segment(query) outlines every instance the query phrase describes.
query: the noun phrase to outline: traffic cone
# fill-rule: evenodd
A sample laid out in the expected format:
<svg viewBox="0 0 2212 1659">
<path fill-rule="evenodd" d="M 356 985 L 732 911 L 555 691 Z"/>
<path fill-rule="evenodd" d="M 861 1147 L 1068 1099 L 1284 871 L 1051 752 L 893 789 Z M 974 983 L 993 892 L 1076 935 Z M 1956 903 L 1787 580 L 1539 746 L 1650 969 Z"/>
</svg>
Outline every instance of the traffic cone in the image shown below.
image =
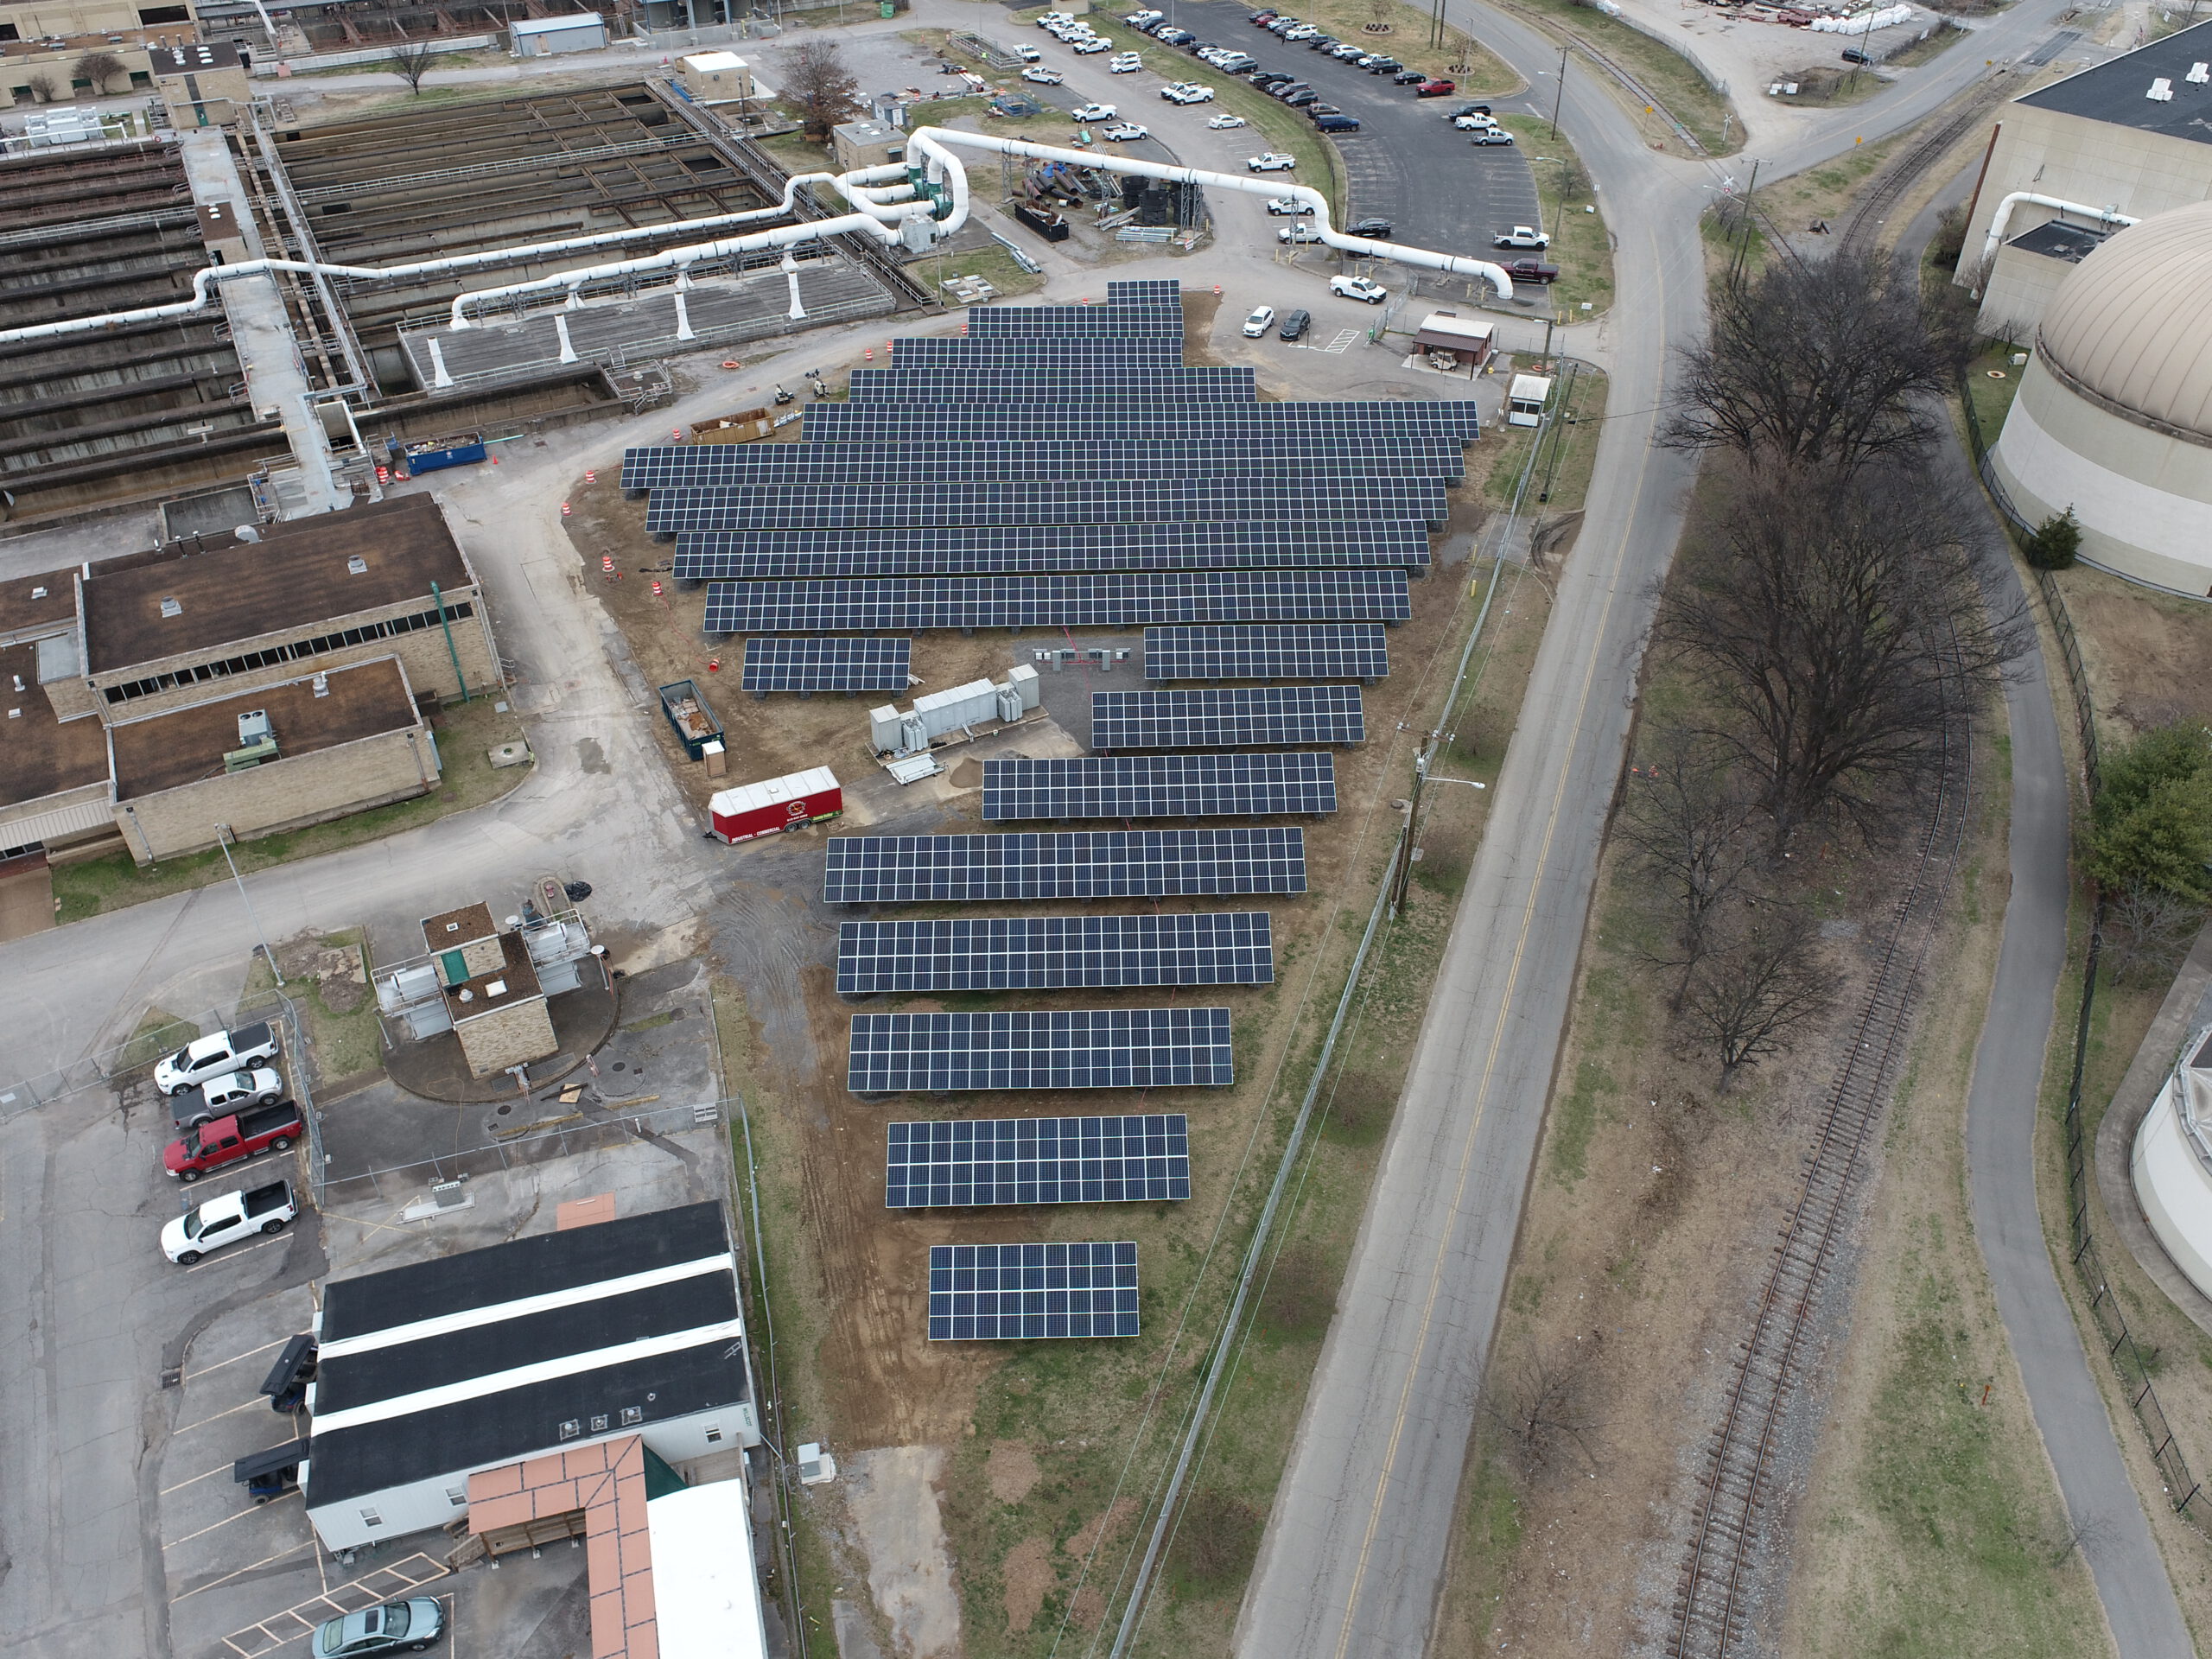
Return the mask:
<svg viewBox="0 0 2212 1659">
<path fill-rule="evenodd" d="M 586 484 L 596 484 L 596 474 L 594 469 L 587 469 L 585 479 Z"/>
<path fill-rule="evenodd" d="M 570 516 L 572 511 L 570 504 L 564 501 L 561 505 L 560 511 L 562 516 L 565 518 Z"/>
</svg>

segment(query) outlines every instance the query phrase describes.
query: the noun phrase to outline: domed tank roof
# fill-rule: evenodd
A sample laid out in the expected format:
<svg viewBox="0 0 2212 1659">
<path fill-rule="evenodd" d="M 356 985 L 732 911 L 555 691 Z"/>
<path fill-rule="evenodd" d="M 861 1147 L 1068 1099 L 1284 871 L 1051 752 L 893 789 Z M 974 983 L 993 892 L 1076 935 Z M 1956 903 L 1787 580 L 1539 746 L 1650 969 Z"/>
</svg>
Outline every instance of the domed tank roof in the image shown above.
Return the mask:
<svg viewBox="0 0 2212 1659">
<path fill-rule="evenodd" d="M 2212 439 L 2212 201 L 2160 214 L 2115 232 L 2063 281 L 2046 309 L 2039 334 L 2042 352 L 2067 375 L 2110 402 L 2158 422 Z"/>
</svg>

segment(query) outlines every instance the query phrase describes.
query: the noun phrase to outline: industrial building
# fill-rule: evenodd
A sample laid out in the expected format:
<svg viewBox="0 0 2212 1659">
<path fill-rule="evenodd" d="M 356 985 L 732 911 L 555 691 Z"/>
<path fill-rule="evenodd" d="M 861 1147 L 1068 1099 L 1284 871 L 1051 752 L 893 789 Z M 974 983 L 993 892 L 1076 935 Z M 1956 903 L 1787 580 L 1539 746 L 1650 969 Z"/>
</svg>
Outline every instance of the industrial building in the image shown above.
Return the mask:
<svg viewBox="0 0 2212 1659">
<path fill-rule="evenodd" d="M 1972 200 L 1955 280 L 1980 293 L 1979 327 L 1986 334 L 2026 342 L 2073 270 L 2109 235 L 2142 219 L 2212 199 L 2212 22 L 2206 21 L 2003 105 Z"/>
<path fill-rule="evenodd" d="M 551 1055 L 559 1046 L 548 999 L 590 983 L 605 986 L 588 929 L 574 909 L 541 911 L 531 902 L 496 925 L 489 906 L 480 901 L 422 920 L 426 951 L 423 957 L 379 967 L 375 978 L 379 1007 L 415 1042 L 454 1033 L 471 1077 L 483 1079 Z"/>
<path fill-rule="evenodd" d="M 139 863 L 340 816 L 436 788 L 442 767 L 424 715 L 445 701 L 499 686 L 502 674 L 474 575 L 432 497 L 410 496 L 250 535 L 205 538 L 0 585 L 0 662 L 10 709 L 0 736 L 0 850 L 65 859 L 127 847 Z"/>
<path fill-rule="evenodd" d="M 2114 233 L 2069 271 L 2045 308 L 2019 388 L 1988 459 L 2016 514 L 2031 524 L 2070 508 L 2082 526 L 2082 557 L 2126 578 L 2194 597 L 2212 596 L 2212 328 L 2205 296 L 2212 291 L 2212 202 L 2158 214 Z"/>
<path fill-rule="evenodd" d="M 468 1519 L 486 1533 L 525 1518 L 496 1508 L 478 1519 L 475 1503 L 550 1484 L 528 1465 L 630 1441 L 671 1465 L 753 1445 L 760 1438 L 734 1262 L 721 1205 L 709 1202 L 652 1214 L 601 1221 L 326 1285 L 316 1323 L 317 1370 L 307 1402 L 312 1418 L 311 1457 L 300 1473 L 308 1516 L 326 1548 L 342 1551 Z M 583 1535 L 593 1497 L 564 1466 L 556 1510 L 535 1503 L 536 1516 L 574 1516 L 573 1533 Z M 471 1478 L 517 1465 L 524 1469 L 514 1484 Z M 594 1557 L 594 1597 L 613 1588 Z M 625 1535 L 620 1573 L 631 1567 Z"/>
<path fill-rule="evenodd" d="M 2133 1184 L 2153 1234 L 2177 1268 L 2201 1293 L 2212 1297 L 2212 1030 L 2196 1032 L 2137 1130 L 2132 1162 Z"/>
</svg>

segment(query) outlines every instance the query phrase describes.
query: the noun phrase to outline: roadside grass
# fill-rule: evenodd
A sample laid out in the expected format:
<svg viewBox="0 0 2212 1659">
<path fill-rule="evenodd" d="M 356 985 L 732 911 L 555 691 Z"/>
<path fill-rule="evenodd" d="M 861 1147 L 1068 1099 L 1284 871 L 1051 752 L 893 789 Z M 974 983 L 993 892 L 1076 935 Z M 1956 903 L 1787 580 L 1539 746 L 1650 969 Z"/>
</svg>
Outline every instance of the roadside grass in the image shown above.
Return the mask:
<svg viewBox="0 0 2212 1659">
<path fill-rule="evenodd" d="M 1904 143 L 1907 135 L 1899 134 L 1875 143 L 1859 143 L 1828 163 L 1760 188 L 1751 198 L 1756 207 L 1784 234 L 1805 231 L 1816 220 L 1828 221 L 1837 232 L 1859 190 Z"/>
<path fill-rule="evenodd" d="M 961 1571 L 964 1650 L 980 1659 L 1044 1655 L 1096 1630 L 1150 1525 L 1143 1503 L 1173 1437 L 1230 1282 L 1222 1266 L 1236 1260 L 1313 1065 L 1395 837 L 1378 832 L 1345 880 L 1346 895 L 1332 926 L 1277 968 L 1279 984 L 1312 980 L 1276 1081 L 1180 1353 L 1166 1367 L 1157 1342 L 1112 1359 L 1064 1344 L 1014 1348 L 980 1389 L 973 1433 L 956 1446 L 945 1484 L 945 1517 Z M 1407 912 L 1379 932 L 1255 1288 L 1255 1309 L 1219 1396 L 1214 1427 L 1191 1476 L 1190 1501 L 1161 1563 L 1162 1586 L 1135 1649 L 1145 1655 L 1227 1652 L 1246 1577 L 1285 1464 L 1403 1076 L 1487 810 L 1485 791 L 1435 789 L 1427 793 Z M 1462 708 L 1429 713 L 1462 737 L 1440 760 L 1453 773 L 1494 781 L 1547 613 L 1540 587 L 1510 565 Z M 1183 1217 L 1128 1216 L 1116 1236 L 1147 1237 L 1141 1306 L 1147 1333 L 1172 1328 L 1202 1264 L 1209 1240 Z M 994 1446 L 1027 1446 L 1040 1477 L 1018 1497 L 994 1491 L 988 1464 Z M 1471 611 L 1437 652 L 1442 673 L 1453 664 Z M 1135 1435 L 1135 1479 L 1118 1486 Z"/>
<path fill-rule="evenodd" d="M 1967 36 L 1970 32 L 1948 18 L 1941 20 L 1921 39 L 1891 54 L 1883 61 L 1885 67 L 1910 67 L 1920 66 L 1930 61 Z"/>
<path fill-rule="evenodd" d="M 2009 342 L 1991 341 L 1968 364 L 1965 377 L 1977 422 L 1986 442 L 1994 444 L 2019 387 L 2025 369 L 2013 365 L 2011 359 L 2017 348 Z"/>
<path fill-rule="evenodd" d="M 1585 503 L 1604 423 L 1610 384 L 1602 373 L 1578 365 L 1570 382 L 1563 374 L 1554 379 L 1554 397 L 1566 399 L 1564 407 L 1548 428 L 1533 429 L 1497 426 L 1502 439 L 1484 488 L 1486 498 L 1500 505 L 1510 505 L 1529 448 L 1541 439 L 1544 446 L 1523 506 L 1529 516 L 1550 517 L 1579 511 Z"/>
<path fill-rule="evenodd" d="M 238 842 L 230 850 L 240 874 L 357 847 L 485 804 L 510 791 L 532 772 L 530 765 L 495 770 L 486 756 L 489 748 L 523 735 L 515 716 L 493 707 L 503 696 L 496 691 L 478 694 L 471 703 L 446 708 L 435 719 L 434 734 L 443 772 L 442 785 L 429 794 L 318 824 Z M 54 868 L 51 874 L 60 925 L 230 878 L 222 849 L 212 849 L 140 868 L 125 851 Z"/>
<path fill-rule="evenodd" d="M 1821 66 L 1774 77 L 1775 80 L 1794 83 L 1799 90 L 1774 100 L 1791 106 L 1846 107 L 1865 102 L 1892 83 L 1868 69 L 1855 66 L 1843 69 Z"/>
<path fill-rule="evenodd" d="M 117 1072 L 149 1065 L 163 1055 L 197 1039 L 203 1033 L 197 1024 L 182 1019 L 158 1006 L 150 1006 L 118 1051 L 112 1065 Z"/>
<path fill-rule="evenodd" d="M 1727 97 L 1708 86 L 1696 67 L 1662 41 L 1618 19 L 1568 0 L 1499 0 L 1504 9 L 1529 17 L 1554 37 L 1583 41 L 1619 64 L 1664 105 L 1664 111 L 1654 111 L 1635 98 L 1598 66 L 1584 61 L 1569 68 L 1593 77 L 1628 109 L 1649 140 L 1663 141 L 1680 153 L 1688 153 L 1666 117 L 1669 115 L 1694 134 L 1710 156 L 1731 156 L 1742 146 L 1743 121 L 1734 115 Z"/>
<path fill-rule="evenodd" d="M 1554 137 L 1548 120 L 1541 117 L 1509 114 L 1497 118 L 1516 137 L 1516 146 L 1529 161 L 1537 189 L 1543 228 L 1554 232 L 1554 244 L 1541 257 L 1559 266 L 1560 275 L 1552 286 L 1552 300 L 1561 322 L 1586 321 L 1609 309 L 1614 296 L 1614 266 L 1611 236 L 1587 175 L 1565 134 Z"/>
<path fill-rule="evenodd" d="M 358 927 L 311 936 L 313 944 L 320 949 L 355 950 L 361 953 L 364 982 L 343 990 L 326 989 L 325 981 L 289 970 L 282 994 L 294 1004 L 315 1058 L 318 1095 L 327 1098 L 332 1084 L 361 1084 L 384 1069 L 384 1038 L 370 973 L 365 929 Z M 245 988 L 247 1000 L 277 989 L 268 960 L 257 952 L 251 957 Z M 293 954 L 279 945 L 280 960 Z M 334 1003 L 353 1002 L 350 1007 L 334 1007 Z"/>
</svg>

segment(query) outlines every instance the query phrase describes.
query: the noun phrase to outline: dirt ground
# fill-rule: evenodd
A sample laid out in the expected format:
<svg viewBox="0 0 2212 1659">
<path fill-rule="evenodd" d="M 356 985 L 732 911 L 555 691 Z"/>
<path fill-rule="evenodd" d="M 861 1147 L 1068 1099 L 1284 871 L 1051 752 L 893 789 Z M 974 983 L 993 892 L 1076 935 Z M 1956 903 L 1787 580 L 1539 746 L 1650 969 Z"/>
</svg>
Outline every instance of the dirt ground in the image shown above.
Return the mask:
<svg viewBox="0 0 2212 1659">
<path fill-rule="evenodd" d="M 2212 659 L 2212 604 L 2154 592 L 2088 567 L 2078 566 L 2056 576 L 2081 643 L 2104 741 L 2126 741 L 2146 728 L 2183 718 L 2212 719 L 2212 682 L 2203 669 Z"/>
<path fill-rule="evenodd" d="M 1310 1040 L 1299 1006 L 1325 954 L 1340 960 L 1345 899 L 1363 912 L 1371 868 L 1395 834 L 1411 769 L 1411 729 L 1447 682 L 1470 615 L 1464 563 L 1413 582 L 1414 616 L 1390 632 L 1391 676 L 1366 690 L 1369 743 L 1337 753 L 1339 812 L 1306 823 L 1310 892 L 1271 902 L 1279 977 L 1274 987 L 1090 993 L 1084 1006 L 1202 1002 L 1231 1008 L 1237 1082 L 1229 1089 L 1150 1091 L 1139 1096 L 1016 1093 L 862 1102 L 842 1086 L 852 1004 L 836 996 L 833 969 L 838 919 L 818 899 L 823 830 L 730 849 L 731 881 L 708 924 L 716 964 L 744 1005 L 725 1021 L 725 1043 L 743 1052 L 734 1074 L 749 1099 L 780 1287 L 773 1301 L 789 1437 L 828 1440 L 842 1458 L 874 1448 L 932 1447 L 973 1458 L 998 1513 L 1036 1515 L 1021 1536 L 998 1540 L 994 1519 L 957 1503 L 948 1512 L 968 1652 L 1027 1651 L 1065 1611 L 1095 1621 L 1105 1605 L 1096 1584 L 1073 1585 L 1092 1547 L 1134 1523 L 1135 1505 L 1097 1479 L 1094 1460 L 1127 1440 L 1150 1396 L 1178 1307 L 1191 1288 L 1288 1044 Z M 867 753 L 866 709 L 886 696 L 750 698 L 737 689 L 741 641 L 718 658 L 702 635 L 704 591 L 680 592 L 667 569 L 673 549 L 645 537 L 645 503 L 622 500 L 613 454 L 571 490 L 570 533 L 584 574 L 615 626 L 607 649 L 632 658 L 633 684 L 700 818 L 715 787 L 827 763 L 848 781 L 846 832 L 862 823 L 898 833 L 980 830 L 980 755 L 1084 753 L 1090 690 L 1142 687 L 1141 662 L 1043 675 L 1044 709 L 992 739 L 943 754 L 947 775 L 902 792 Z M 884 1125 L 897 1119 L 1102 1111 L 1186 1111 L 1198 1154 L 1188 1204 L 944 1214 L 886 1211 L 882 1200 Z M 923 1262 L 931 1243 L 1129 1238 L 1141 1244 L 1142 1338 L 1127 1344 L 949 1344 L 925 1339 Z M 1003 672 L 1064 639 L 1035 629 L 1024 634 L 930 632 L 915 639 L 912 671 L 933 689 Z M 716 784 L 684 757 L 652 700 L 652 687 L 681 677 L 700 683 L 728 734 L 728 779 Z M 1072 1397 L 1094 1402 L 1095 1433 L 1041 1440 L 1035 1423 Z M 870 1010 L 1020 1007 L 1033 997 L 976 995 L 871 1000 Z M 1465 549 L 1485 514 L 1463 487 L 1436 548 Z M 1185 300 L 1192 338 L 1200 338 L 1219 301 L 1210 293 Z M 859 1567 L 833 1544 L 820 1569 L 849 1583 Z M 1141 636 L 1084 631 L 1072 643 L 1136 647 Z M 1253 899 L 1166 902 L 1160 909 L 1255 908 Z M 960 914 L 1034 913 L 1034 905 L 959 906 Z M 899 906 L 900 918 L 955 913 L 955 906 Z M 602 577 L 601 558 L 612 557 L 620 580 Z"/>
</svg>

